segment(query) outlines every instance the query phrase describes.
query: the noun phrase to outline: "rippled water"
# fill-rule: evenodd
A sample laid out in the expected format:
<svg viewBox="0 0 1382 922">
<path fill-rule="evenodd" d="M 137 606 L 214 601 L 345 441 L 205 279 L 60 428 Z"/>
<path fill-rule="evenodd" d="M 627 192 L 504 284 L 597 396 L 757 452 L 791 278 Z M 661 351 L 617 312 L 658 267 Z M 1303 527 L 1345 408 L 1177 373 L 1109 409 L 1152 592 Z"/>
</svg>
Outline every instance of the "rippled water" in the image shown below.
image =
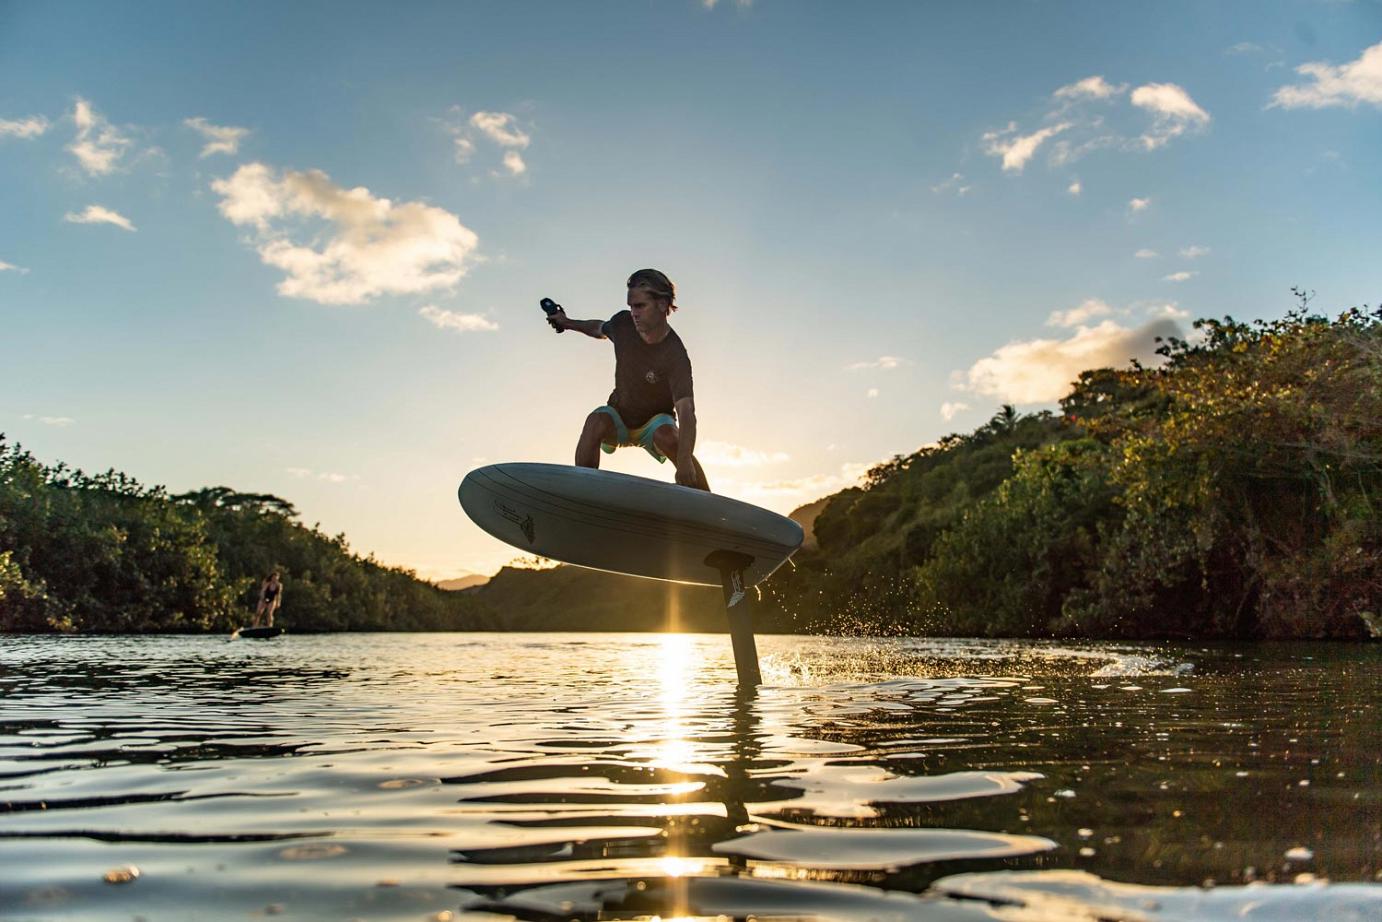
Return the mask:
<svg viewBox="0 0 1382 922">
<path fill-rule="evenodd" d="M 736 697 L 728 637 L 694 635 L 291 635 L 277 639 L 0 637 L 0 917 L 7 919 L 604 919 L 724 917 L 874 919 L 1382 919 L 1381 659 L 1377 646 L 1202 647 L 760 637 L 766 686 L 754 697 Z"/>
</svg>

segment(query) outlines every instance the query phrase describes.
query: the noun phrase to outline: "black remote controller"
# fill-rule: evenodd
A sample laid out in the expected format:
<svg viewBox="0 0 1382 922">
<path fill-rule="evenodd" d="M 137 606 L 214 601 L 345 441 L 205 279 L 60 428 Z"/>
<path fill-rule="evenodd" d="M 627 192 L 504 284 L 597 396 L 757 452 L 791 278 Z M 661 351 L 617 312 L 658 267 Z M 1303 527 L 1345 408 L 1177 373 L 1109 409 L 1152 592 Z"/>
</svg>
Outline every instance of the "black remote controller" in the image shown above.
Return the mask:
<svg viewBox="0 0 1382 922">
<path fill-rule="evenodd" d="M 540 302 L 540 306 L 548 316 L 550 318 L 557 312 L 562 310 L 561 306 L 549 298 L 542 298 Z M 558 334 L 564 332 L 563 328 L 553 327 Z M 549 319 L 549 323 L 552 321 Z"/>
</svg>

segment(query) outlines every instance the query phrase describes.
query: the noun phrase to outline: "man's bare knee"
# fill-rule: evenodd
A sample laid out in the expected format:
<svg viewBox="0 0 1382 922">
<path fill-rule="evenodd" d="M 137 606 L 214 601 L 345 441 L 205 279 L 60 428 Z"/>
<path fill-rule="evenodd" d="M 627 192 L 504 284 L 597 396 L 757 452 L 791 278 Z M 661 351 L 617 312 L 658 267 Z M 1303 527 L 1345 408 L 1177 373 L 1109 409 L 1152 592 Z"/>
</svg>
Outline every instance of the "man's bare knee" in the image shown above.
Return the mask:
<svg viewBox="0 0 1382 922">
<path fill-rule="evenodd" d="M 674 425 L 663 425 L 653 432 L 654 445 L 660 453 L 667 457 L 676 457 L 679 445 L 678 431 Z"/>
</svg>

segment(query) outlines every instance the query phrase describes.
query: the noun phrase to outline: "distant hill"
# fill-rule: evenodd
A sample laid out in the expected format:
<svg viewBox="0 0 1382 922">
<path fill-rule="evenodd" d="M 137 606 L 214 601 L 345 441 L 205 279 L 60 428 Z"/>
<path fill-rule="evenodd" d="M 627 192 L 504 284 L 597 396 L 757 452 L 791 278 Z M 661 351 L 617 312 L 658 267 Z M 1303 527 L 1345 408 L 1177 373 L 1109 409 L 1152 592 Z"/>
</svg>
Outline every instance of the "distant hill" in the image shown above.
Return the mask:
<svg viewBox="0 0 1382 922">
<path fill-rule="evenodd" d="M 437 582 L 436 586 L 441 589 L 451 591 L 458 591 L 480 587 L 489 582 L 491 577 L 479 574 L 469 574 L 461 577 Z"/>
<path fill-rule="evenodd" d="M 817 544 L 814 532 L 814 527 L 816 519 L 829 503 L 834 496 L 827 496 L 802 506 L 791 512 L 788 516 L 802 526 L 805 534 L 803 549 L 814 549 Z"/>
</svg>

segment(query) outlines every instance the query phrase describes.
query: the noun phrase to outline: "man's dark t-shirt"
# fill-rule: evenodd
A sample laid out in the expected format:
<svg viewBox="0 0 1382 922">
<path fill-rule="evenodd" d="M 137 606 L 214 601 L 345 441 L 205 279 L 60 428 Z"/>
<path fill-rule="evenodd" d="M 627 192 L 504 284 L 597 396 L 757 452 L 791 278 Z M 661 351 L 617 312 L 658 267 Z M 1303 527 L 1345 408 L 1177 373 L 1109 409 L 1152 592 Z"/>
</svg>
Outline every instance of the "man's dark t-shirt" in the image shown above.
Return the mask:
<svg viewBox="0 0 1382 922">
<path fill-rule="evenodd" d="M 630 312 L 626 310 L 618 313 L 601 326 L 602 332 L 614 345 L 616 358 L 615 387 L 608 402 L 619 414 L 629 429 L 638 428 L 658 413 L 673 413 L 675 401 L 693 396 L 691 363 L 681 340 L 675 331 L 669 329 L 667 336 L 656 344 L 647 344 L 638 333 Z"/>
</svg>

